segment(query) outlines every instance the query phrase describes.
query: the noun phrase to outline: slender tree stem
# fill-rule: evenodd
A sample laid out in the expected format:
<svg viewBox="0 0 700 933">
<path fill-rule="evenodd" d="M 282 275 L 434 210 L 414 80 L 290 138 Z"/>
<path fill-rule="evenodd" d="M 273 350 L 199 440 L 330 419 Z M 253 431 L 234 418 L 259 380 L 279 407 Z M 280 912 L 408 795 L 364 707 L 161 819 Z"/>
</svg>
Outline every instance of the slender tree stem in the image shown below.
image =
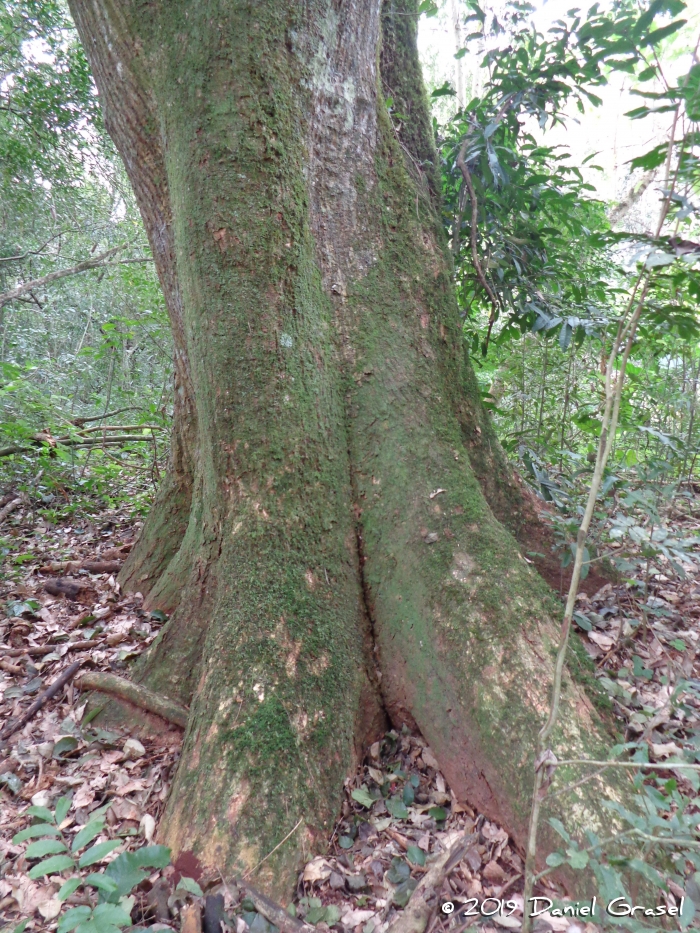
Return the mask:
<svg viewBox="0 0 700 933">
<path fill-rule="evenodd" d="M 541 805 L 546 793 L 545 777 L 553 756 L 548 754 L 548 741 L 557 723 L 560 707 L 562 682 L 576 597 L 583 563 L 584 549 L 603 475 L 616 433 L 626 366 L 633 345 L 640 316 L 644 306 L 649 284 L 649 273 L 642 273 L 635 286 L 627 310 L 634 309 L 628 321 L 621 320 L 606 367 L 605 382 L 605 405 L 601 422 L 601 432 L 594 470 L 585 511 L 577 537 L 575 559 L 566 603 L 560 644 L 556 660 L 549 715 L 537 739 L 535 773 L 526 858 L 524 899 L 525 905 L 522 933 L 530 933 L 532 921 L 530 903 L 535 877 L 535 864 L 537 849 L 537 838 Z M 624 334 L 625 342 L 617 378 L 613 379 L 615 363 L 621 348 Z M 635 307 L 633 303 L 642 280 L 643 285 Z"/>
</svg>

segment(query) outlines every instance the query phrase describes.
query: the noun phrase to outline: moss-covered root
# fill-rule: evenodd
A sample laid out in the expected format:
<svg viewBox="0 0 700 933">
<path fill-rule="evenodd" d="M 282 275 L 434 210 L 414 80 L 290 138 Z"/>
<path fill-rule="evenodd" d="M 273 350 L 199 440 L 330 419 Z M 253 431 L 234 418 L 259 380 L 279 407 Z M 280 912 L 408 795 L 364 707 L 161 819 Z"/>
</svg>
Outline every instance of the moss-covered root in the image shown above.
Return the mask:
<svg viewBox="0 0 700 933">
<path fill-rule="evenodd" d="M 144 527 L 119 575 L 119 583 L 126 592 L 142 592 L 146 598 L 146 609 L 158 608 L 171 614 L 179 602 L 179 589 L 171 588 L 154 600 L 151 595 L 160 582 L 172 559 L 177 553 L 184 538 L 189 518 L 192 492 L 190 476 L 179 477 L 170 468 L 159 487 L 156 499 Z"/>
<path fill-rule="evenodd" d="M 163 822 L 164 840 L 178 851 L 192 848 L 205 864 L 238 873 L 252 872 L 251 881 L 267 892 L 285 900 L 291 894 L 302 861 L 323 848 L 339 811 L 344 779 L 353 770 L 364 751 L 364 743 L 376 739 L 386 726 L 373 678 L 368 633 L 364 628 L 361 595 L 358 585 L 354 536 L 329 540 L 316 527 L 307 535 L 297 532 L 290 546 L 286 531 L 255 514 L 252 504 L 228 535 L 218 565 L 218 588 L 180 765 Z M 293 829 L 291 837 L 267 861 L 262 862 Z"/>
</svg>

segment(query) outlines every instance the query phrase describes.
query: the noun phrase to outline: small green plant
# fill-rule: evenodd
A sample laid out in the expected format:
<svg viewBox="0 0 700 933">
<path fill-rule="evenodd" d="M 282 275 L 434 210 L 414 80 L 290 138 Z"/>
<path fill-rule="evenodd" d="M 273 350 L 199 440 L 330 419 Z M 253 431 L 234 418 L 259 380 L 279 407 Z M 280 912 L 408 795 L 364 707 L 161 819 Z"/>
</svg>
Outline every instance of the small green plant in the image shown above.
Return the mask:
<svg viewBox="0 0 700 933">
<path fill-rule="evenodd" d="M 60 901 L 65 901 L 81 887 L 90 903 L 70 908 L 59 917 L 57 933 L 118 933 L 119 929 L 131 925 L 131 912 L 134 902 L 130 892 L 149 875 L 145 869 L 164 868 L 170 863 L 170 849 L 161 845 L 147 846 L 137 850 L 122 852 L 103 869 L 84 875 L 81 870 L 99 864 L 125 842 L 121 839 L 106 839 L 95 842 L 105 830 L 105 814 L 109 804 L 94 811 L 86 825 L 79 829 L 72 839 L 66 834 L 66 820 L 72 800 L 66 795 L 58 800 L 53 811 L 43 806 L 31 806 L 27 812 L 36 819 L 30 826 L 16 834 L 12 840 L 15 845 L 31 840 L 23 854 L 27 860 L 36 862 L 27 873 L 32 880 L 72 872 L 63 882 L 57 896 Z"/>
<path fill-rule="evenodd" d="M 649 764 L 647 743 L 631 742 L 615 746 L 608 752 L 609 766 L 620 765 L 638 769 L 633 779 L 634 794 L 625 804 L 612 800 L 604 802 L 617 825 L 614 833 L 606 839 L 591 831 L 586 832 L 587 844 L 582 845 L 573 838 L 560 820 L 551 817 L 548 822 L 564 841 L 565 847 L 550 853 L 546 859 L 548 867 L 537 874 L 534 880 L 539 880 L 564 865 L 575 871 L 593 872 L 601 899 L 606 905 L 618 898 L 626 904 L 638 904 L 640 899 L 634 897 L 634 875 L 660 892 L 673 891 L 679 903 L 677 920 L 682 930 L 688 929 L 696 914 L 696 904 L 700 899 L 700 853 L 697 835 L 700 819 L 698 791 L 700 782 L 696 761 L 676 755 L 662 764 Z M 647 933 L 654 928 L 652 918 L 659 915 L 655 906 L 648 904 L 642 916 L 611 917 L 603 909 L 594 920 L 604 927 L 622 926 L 634 933 Z M 692 787 L 693 794 L 683 793 L 676 779 L 655 774 L 654 769 L 682 774 L 684 785 Z M 689 876 L 687 868 L 689 863 L 696 870 Z M 622 762 L 621 755 L 632 757 Z M 683 689 L 676 691 L 680 699 Z"/>
</svg>

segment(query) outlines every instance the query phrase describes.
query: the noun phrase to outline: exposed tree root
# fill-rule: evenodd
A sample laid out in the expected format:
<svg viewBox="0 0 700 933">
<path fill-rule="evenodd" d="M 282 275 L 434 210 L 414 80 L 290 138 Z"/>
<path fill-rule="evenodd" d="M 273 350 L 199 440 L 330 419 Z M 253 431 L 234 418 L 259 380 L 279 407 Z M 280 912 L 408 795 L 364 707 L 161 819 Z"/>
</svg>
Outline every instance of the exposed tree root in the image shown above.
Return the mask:
<svg viewBox="0 0 700 933">
<path fill-rule="evenodd" d="M 77 685 L 82 689 L 90 689 L 119 698 L 128 702 L 184 729 L 186 725 L 189 712 L 187 708 L 173 701 L 142 686 L 112 674 L 97 672 L 88 672 L 81 676 Z"/>
<path fill-rule="evenodd" d="M 64 561 L 52 562 L 39 568 L 39 572 L 45 574 L 50 574 L 67 572 L 72 573 L 79 572 L 81 569 L 93 574 L 106 573 L 118 573 L 123 565 L 123 560 L 89 560 L 85 561 Z"/>
</svg>

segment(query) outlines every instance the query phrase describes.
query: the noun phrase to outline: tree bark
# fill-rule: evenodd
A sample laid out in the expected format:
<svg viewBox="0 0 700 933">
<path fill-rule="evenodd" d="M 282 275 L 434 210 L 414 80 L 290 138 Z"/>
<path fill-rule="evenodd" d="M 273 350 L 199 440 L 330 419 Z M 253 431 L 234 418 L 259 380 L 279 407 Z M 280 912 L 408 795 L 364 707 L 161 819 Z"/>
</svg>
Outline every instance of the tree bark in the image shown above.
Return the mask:
<svg viewBox="0 0 700 933">
<path fill-rule="evenodd" d="M 338 813 L 344 779 L 386 722 L 415 724 L 429 741 L 454 792 L 524 839 L 535 738 L 547 706 L 556 606 L 499 517 L 514 530 L 527 508 L 484 411 L 464 347 L 444 239 L 438 222 L 436 162 L 415 44 L 417 3 L 411 0 L 321 0 L 214 0 L 206 4 L 185 0 L 70 0 L 92 66 L 110 131 L 126 163 L 149 234 L 175 333 L 178 398 L 171 470 L 121 580 L 176 611 L 138 670 L 138 680 L 190 708 L 183 753 L 163 823 L 162 837 L 177 850 L 193 849 L 205 864 L 244 873 L 257 866 L 302 819 L 301 827 L 257 871 L 255 884 L 280 897 L 292 891 L 301 859 L 324 846 Z M 573 757 L 602 748 L 601 725 L 583 692 L 569 681 L 560 731 Z M 394 125 L 383 101 L 391 88 L 410 120 Z M 595 819 L 595 802 L 582 788 L 576 820 Z"/>
</svg>

